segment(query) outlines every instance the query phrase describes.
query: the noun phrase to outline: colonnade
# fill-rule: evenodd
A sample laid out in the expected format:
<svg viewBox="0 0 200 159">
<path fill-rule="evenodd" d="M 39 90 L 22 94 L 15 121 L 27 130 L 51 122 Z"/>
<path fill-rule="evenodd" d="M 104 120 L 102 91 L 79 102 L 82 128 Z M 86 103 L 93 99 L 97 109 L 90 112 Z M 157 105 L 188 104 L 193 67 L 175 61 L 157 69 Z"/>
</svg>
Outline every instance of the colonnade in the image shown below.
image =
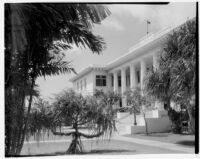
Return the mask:
<svg viewBox="0 0 200 159">
<path fill-rule="evenodd" d="M 141 59 L 126 65 L 121 67 L 121 68 L 116 69 L 113 71 L 112 72 L 114 78 L 113 82 L 114 92 L 121 93 L 123 98 L 122 99 L 122 105 L 125 106 L 126 106 L 126 100 L 124 94 L 127 90 L 126 83 L 126 71 L 129 67 L 130 71 L 130 88 L 132 88 L 136 87 L 140 84 L 141 89 L 144 87 L 144 80 L 147 70 L 146 56 L 145 58 L 141 58 Z M 158 67 L 158 55 L 159 54 L 155 53 L 151 55 L 150 56 L 154 57 L 150 59 L 153 59 L 153 67 L 156 68 Z M 137 63 L 137 66 L 139 61 L 140 71 L 140 83 L 139 84 L 138 81 L 136 65 Z M 120 73 L 121 71 L 121 92 L 119 92 L 118 74 Z"/>
</svg>

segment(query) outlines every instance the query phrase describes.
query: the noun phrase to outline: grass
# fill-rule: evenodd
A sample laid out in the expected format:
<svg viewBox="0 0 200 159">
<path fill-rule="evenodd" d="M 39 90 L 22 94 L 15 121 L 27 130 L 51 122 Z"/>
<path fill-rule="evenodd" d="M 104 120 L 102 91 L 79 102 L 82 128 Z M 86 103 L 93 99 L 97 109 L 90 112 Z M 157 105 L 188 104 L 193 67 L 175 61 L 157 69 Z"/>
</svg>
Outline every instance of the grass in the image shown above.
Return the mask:
<svg viewBox="0 0 200 159">
<path fill-rule="evenodd" d="M 148 135 L 144 134 L 137 134 L 129 135 L 125 135 L 123 136 L 129 137 L 141 139 L 150 140 L 158 141 L 163 142 L 178 144 L 183 146 L 194 147 L 195 145 L 195 136 L 193 135 L 184 135 L 180 134 L 166 133 L 153 133 Z"/>
<path fill-rule="evenodd" d="M 100 141 L 97 143 L 94 139 L 93 141 L 89 140 L 87 141 L 83 141 L 85 151 L 84 155 L 123 155 L 144 154 L 156 154 L 177 153 L 181 153 L 181 152 L 169 150 L 167 149 L 158 148 L 127 142 L 114 140 L 108 141 L 103 141 L 105 142 Z M 21 156 L 51 156 L 62 155 L 66 155 L 66 151 L 70 143 L 71 142 L 57 142 L 53 143 L 45 143 L 35 144 L 37 143 L 31 144 L 25 144 L 22 150 Z"/>
</svg>

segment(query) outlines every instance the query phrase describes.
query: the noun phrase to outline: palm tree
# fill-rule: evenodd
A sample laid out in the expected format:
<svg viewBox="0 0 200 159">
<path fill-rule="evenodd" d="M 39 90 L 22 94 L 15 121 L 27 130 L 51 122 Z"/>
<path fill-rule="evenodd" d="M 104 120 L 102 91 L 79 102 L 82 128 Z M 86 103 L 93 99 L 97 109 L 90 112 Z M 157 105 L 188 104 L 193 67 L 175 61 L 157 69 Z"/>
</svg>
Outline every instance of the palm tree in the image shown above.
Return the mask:
<svg viewBox="0 0 200 159">
<path fill-rule="evenodd" d="M 160 64 L 159 69 L 150 71 L 146 78 L 146 89 L 149 94 L 167 103 L 167 108 L 171 107 L 170 106 L 170 101 L 174 101 L 178 104 L 185 104 L 190 118 L 190 123 L 191 129 L 194 133 L 194 115 L 192 115 L 194 111 L 194 106 L 195 105 L 191 106 L 190 102 L 195 95 L 196 77 L 196 23 L 195 19 L 193 19 L 188 21 L 184 24 L 178 28 L 171 34 L 168 37 L 166 42 L 163 47 L 163 52 L 160 59 Z"/>
<path fill-rule="evenodd" d="M 166 105 L 166 106 L 167 111 L 170 107 L 170 103 L 172 99 L 175 94 L 175 88 L 172 84 L 172 79 L 171 72 L 170 68 L 163 66 L 162 65 L 159 69 L 155 70 L 150 70 L 145 78 L 145 90 L 148 95 L 153 97 L 158 100 L 163 101 Z"/>
<path fill-rule="evenodd" d="M 100 53 L 106 45 L 100 36 L 93 35 L 92 30 L 93 24 L 98 23 L 110 14 L 109 13 L 108 9 L 101 5 L 75 4 L 44 4 L 40 3 L 28 4 L 13 4 L 5 4 L 5 81 L 6 101 L 9 100 L 13 102 L 6 102 L 5 109 L 6 111 L 6 123 L 10 123 L 6 127 L 6 156 L 19 155 L 23 145 L 30 114 L 33 95 L 33 90 L 35 86 L 35 79 L 39 76 L 53 75 L 68 72 L 76 72 L 69 64 L 69 62 L 65 62 L 62 60 L 64 56 L 59 52 L 63 49 L 70 49 L 73 43 L 78 47 L 87 47 L 95 53 Z M 28 94 L 23 93 L 24 88 L 30 88 L 28 110 L 25 116 L 24 112 L 24 100 Z M 20 99 L 19 103 L 14 107 L 15 99 Z M 13 113 L 18 114 L 17 120 L 13 115 Z M 24 122 L 21 124 L 16 123 L 16 121 Z M 24 114 L 20 116 L 21 113 Z"/>
</svg>

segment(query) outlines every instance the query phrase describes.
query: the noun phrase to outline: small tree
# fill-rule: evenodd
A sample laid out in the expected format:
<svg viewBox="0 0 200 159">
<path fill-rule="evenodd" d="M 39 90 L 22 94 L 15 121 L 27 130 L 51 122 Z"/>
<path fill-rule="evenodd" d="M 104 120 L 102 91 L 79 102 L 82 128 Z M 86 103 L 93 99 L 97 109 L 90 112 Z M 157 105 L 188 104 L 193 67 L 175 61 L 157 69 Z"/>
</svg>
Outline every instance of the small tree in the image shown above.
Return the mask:
<svg viewBox="0 0 200 159">
<path fill-rule="evenodd" d="M 137 88 L 132 88 L 134 89 L 130 89 L 125 92 L 125 94 L 127 98 L 127 102 L 129 107 L 130 113 L 133 113 L 134 117 L 134 125 L 137 125 L 136 116 L 137 113 L 140 112 L 140 107 L 142 106 L 138 103 L 137 99 L 138 101 L 138 92 L 137 90 L 136 92 Z"/>
<path fill-rule="evenodd" d="M 150 110 L 152 110 L 151 99 L 150 97 L 145 94 L 144 93 L 141 97 L 140 101 L 141 100 L 142 107 L 141 105 L 141 111 L 145 122 L 145 126 L 146 134 L 147 136 L 149 134 L 148 129 L 148 125 L 146 117 L 146 112 Z"/>
<path fill-rule="evenodd" d="M 67 151 L 68 154 L 76 154 L 83 153 L 84 151 L 83 145 L 81 141 L 81 137 L 89 138 L 110 137 L 113 131 L 116 130 L 115 125 L 115 119 L 114 121 L 115 114 L 113 110 L 113 105 L 116 100 L 108 96 L 102 95 L 98 97 L 93 97 L 89 96 L 84 98 L 81 94 L 77 94 L 72 90 L 64 91 L 64 92 L 56 97 L 56 101 L 53 103 L 53 107 L 54 107 L 52 111 L 42 111 L 36 115 L 39 116 L 43 116 L 43 118 L 40 118 L 44 128 L 50 129 L 54 135 L 65 136 L 72 136 L 72 141 Z M 60 126 L 60 122 L 65 125 L 70 119 L 73 131 L 67 132 L 62 132 L 62 130 L 58 131 L 56 128 Z M 88 133 L 84 133 L 80 131 L 80 127 L 84 126 L 88 128 Z M 36 120 L 31 120 L 33 121 L 32 125 L 34 125 L 35 129 L 32 128 L 33 132 L 37 132 L 37 126 L 34 122 Z M 47 118 L 49 122 L 44 122 Z M 38 127 L 41 131 L 41 126 Z"/>
<path fill-rule="evenodd" d="M 133 107 L 140 109 L 140 112 L 142 113 L 145 123 L 145 128 L 147 136 L 148 134 L 148 125 L 146 117 L 146 112 L 151 109 L 151 100 L 149 96 L 148 97 L 146 93 L 145 95 L 145 92 L 139 88 L 136 88 L 134 89 L 131 90 L 131 95 L 130 99 L 131 97 L 133 98 L 128 100 L 131 100 L 134 105 Z"/>
</svg>

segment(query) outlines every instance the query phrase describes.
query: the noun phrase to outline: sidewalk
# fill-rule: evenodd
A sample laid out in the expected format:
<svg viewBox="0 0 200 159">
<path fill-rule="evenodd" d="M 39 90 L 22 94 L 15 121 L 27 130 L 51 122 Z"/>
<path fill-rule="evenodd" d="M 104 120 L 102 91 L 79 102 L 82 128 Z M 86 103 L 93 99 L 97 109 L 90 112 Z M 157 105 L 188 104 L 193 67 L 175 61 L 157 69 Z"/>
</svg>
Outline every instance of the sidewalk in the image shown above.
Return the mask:
<svg viewBox="0 0 200 159">
<path fill-rule="evenodd" d="M 138 139 L 134 138 L 126 137 L 119 135 L 117 135 L 112 138 L 112 139 L 122 141 L 134 143 L 140 144 L 144 145 L 149 146 L 160 148 L 171 150 L 178 151 L 180 151 L 184 153 L 194 153 L 194 148 L 192 148 L 181 146 L 177 144 L 168 143 L 164 142 L 154 141 L 150 140 Z"/>
<path fill-rule="evenodd" d="M 118 125 L 117 124 L 118 130 L 112 138 L 114 140 L 123 141 L 133 143 L 149 146 L 154 147 L 165 149 L 171 150 L 178 151 L 185 153 L 195 153 L 195 148 L 193 147 L 188 147 L 173 143 L 157 141 L 153 140 L 144 139 L 140 139 L 136 137 L 134 138 L 125 136 L 123 135 L 127 135 L 127 133 L 125 129 L 125 125 L 124 123 L 120 123 Z"/>
</svg>

